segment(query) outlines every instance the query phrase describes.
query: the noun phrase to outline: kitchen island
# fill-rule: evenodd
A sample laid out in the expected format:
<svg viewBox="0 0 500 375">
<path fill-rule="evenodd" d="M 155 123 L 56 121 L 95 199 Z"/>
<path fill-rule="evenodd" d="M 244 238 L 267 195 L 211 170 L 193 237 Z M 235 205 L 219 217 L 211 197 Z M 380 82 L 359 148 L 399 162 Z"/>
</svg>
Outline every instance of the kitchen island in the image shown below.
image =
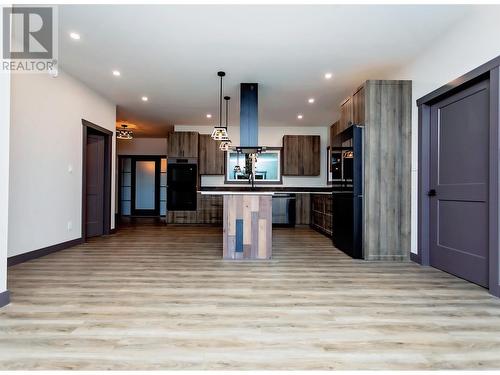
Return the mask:
<svg viewBox="0 0 500 375">
<path fill-rule="evenodd" d="M 223 195 L 223 258 L 231 260 L 262 260 L 271 259 L 272 255 L 272 200 L 273 192 L 254 192 L 208 191 L 201 194 L 210 195 Z"/>
</svg>

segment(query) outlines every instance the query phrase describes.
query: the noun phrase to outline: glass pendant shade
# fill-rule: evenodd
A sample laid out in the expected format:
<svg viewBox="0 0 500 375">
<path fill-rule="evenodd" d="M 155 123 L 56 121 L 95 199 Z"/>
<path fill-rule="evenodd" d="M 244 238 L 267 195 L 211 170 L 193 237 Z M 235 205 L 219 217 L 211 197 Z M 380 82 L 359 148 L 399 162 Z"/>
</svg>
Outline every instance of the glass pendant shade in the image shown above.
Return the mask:
<svg viewBox="0 0 500 375">
<path fill-rule="evenodd" d="M 228 135 L 227 130 L 225 127 L 217 126 L 216 127 L 215 126 L 211 135 L 212 139 L 219 141 L 227 141 L 229 140 L 229 136 Z"/>
<path fill-rule="evenodd" d="M 231 143 L 232 144 L 230 140 L 226 140 L 228 141 L 222 141 L 219 147 L 221 151 L 229 151 L 231 147 Z"/>
</svg>

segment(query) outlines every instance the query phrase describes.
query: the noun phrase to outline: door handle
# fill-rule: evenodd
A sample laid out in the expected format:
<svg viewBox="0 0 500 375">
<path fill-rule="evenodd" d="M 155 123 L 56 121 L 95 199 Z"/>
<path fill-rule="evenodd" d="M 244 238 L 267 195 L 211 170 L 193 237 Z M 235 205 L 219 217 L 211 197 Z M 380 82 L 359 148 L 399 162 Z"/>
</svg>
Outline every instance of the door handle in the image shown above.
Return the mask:
<svg viewBox="0 0 500 375">
<path fill-rule="evenodd" d="M 436 190 L 434 189 L 432 189 L 428 191 L 427 195 L 430 197 L 436 196 L 437 194 Z"/>
</svg>

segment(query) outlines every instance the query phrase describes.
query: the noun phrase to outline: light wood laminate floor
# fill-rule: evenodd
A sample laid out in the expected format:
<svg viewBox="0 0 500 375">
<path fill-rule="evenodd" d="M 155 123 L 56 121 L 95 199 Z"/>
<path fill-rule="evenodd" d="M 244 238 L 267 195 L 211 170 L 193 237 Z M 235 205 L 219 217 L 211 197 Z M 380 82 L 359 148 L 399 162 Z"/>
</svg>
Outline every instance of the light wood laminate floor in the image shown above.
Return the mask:
<svg viewBox="0 0 500 375">
<path fill-rule="evenodd" d="M 440 271 L 410 263 L 386 263 L 355 261 L 332 247 L 330 240 L 308 228 L 274 230 L 274 257 L 272 261 L 233 262 L 221 260 L 222 242 L 221 229 L 212 227 L 177 227 L 143 226 L 127 228 L 112 236 L 92 240 L 85 244 L 9 268 L 9 288 L 12 293 L 12 303 L 0 310 L 0 369 L 449 369 L 500 368 L 500 301 L 489 295 L 486 290 Z"/>
</svg>

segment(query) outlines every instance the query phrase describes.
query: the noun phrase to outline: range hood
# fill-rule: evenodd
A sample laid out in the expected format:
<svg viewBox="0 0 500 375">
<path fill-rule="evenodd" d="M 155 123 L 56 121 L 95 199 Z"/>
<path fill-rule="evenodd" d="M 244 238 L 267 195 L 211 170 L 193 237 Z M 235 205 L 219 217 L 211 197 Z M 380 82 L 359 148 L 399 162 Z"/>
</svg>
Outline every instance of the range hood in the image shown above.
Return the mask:
<svg viewBox="0 0 500 375">
<path fill-rule="evenodd" d="M 240 83 L 240 146 L 236 146 L 235 151 L 246 154 L 254 154 L 259 153 L 266 148 L 258 145 L 258 83 Z"/>
</svg>

